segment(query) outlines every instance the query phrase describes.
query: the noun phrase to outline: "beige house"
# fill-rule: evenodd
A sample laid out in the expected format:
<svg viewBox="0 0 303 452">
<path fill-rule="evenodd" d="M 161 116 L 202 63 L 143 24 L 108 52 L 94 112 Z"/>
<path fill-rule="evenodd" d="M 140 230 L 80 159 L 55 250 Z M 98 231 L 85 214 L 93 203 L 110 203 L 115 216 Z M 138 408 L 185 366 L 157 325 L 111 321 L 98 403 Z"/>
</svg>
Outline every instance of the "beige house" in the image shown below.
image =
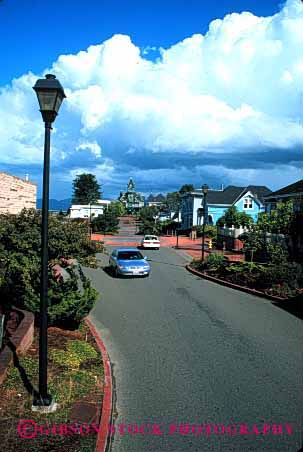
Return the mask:
<svg viewBox="0 0 303 452">
<path fill-rule="evenodd" d="M 17 214 L 24 208 L 36 208 L 37 188 L 36 184 L 27 180 L 27 178 L 24 180 L 18 177 L 2 172 L 0 172 L 0 214 L 4 213 Z"/>
</svg>

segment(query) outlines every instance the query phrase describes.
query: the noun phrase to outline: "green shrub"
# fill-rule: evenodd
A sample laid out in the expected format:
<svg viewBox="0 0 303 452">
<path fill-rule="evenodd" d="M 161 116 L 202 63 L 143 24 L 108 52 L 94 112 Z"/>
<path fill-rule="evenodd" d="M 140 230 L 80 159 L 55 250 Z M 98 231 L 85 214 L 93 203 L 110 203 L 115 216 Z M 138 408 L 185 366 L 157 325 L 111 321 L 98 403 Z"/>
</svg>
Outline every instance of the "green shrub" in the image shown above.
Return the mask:
<svg viewBox="0 0 303 452">
<path fill-rule="evenodd" d="M 275 284 L 269 289 L 266 292 L 271 295 L 277 296 L 283 298 L 290 298 L 296 295 L 296 292 L 285 282 L 281 283 L 283 284 Z"/>
<path fill-rule="evenodd" d="M 253 224 L 253 220 L 251 216 L 245 212 L 239 212 L 236 206 L 232 206 L 226 210 L 223 216 L 218 219 L 217 224 L 218 226 L 222 227 L 225 225 L 228 227 L 234 226 L 237 228 L 241 226 L 244 226 L 249 227 Z"/>
<path fill-rule="evenodd" d="M 49 303 L 48 314 L 50 324 L 54 324 L 74 328 L 78 327 L 82 319 L 88 315 L 98 298 L 98 292 L 92 287 L 89 279 L 84 276 L 82 272 L 80 274 L 83 290 L 79 291 L 79 281 L 77 276 L 73 270 L 69 269 L 71 277 L 68 281 L 57 282 L 53 283 L 50 291 L 49 289 Z M 36 312 L 38 312 L 38 306 L 36 306 Z"/>
<path fill-rule="evenodd" d="M 206 224 L 205 227 L 205 237 L 216 239 L 217 237 L 217 227 L 213 225 L 210 225 Z M 203 235 L 203 225 L 198 225 L 200 226 L 195 226 L 191 229 L 197 231 L 197 236 L 200 237 Z"/>
<path fill-rule="evenodd" d="M 116 208 L 110 206 L 104 211 L 103 215 L 98 216 L 92 220 L 92 228 L 94 232 L 104 233 L 113 232 L 117 232 L 118 230 L 119 221 L 118 216 L 118 212 Z"/>
<path fill-rule="evenodd" d="M 207 256 L 206 263 L 207 268 L 208 268 L 213 270 L 218 269 L 226 265 L 226 261 L 227 263 L 225 256 L 222 254 L 212 253 Z"/>
<path fill-rule="evenodd" d="M 206 260 L 202 261 L 193 261 L 191 265 L 192 265 L 199 270 L 208 270 L 212 272 L 219 272 L 223 274 L 224 272 L 225 267 L 227 266 L 229 262 L 227 258 L 223 255 L 222 254 L 212 253 L 207 256 Z"/>
<path fill-rule="evenodd" d="M 0 215 L 0 296 L 2 305 L 8 310 L 12 304 L 27 309 L 36 314 L 36 319 L 39 320 L 40 300 L 41 214 L 33 210 L 24 210 L 18 215 Z M 88 314 L 97 299 L 98 293 L 92 288 L 89 280 L 71 268 L 69 280 L 57 282 L 49 268 L 48 278 L 49 282 L 48 298 L 49 308 L 49 323 L 76 326 L 82 318 Z M 72 221 L 58 217 L 49 217 L 49 259 L 54 262 L 60 262 L 60 257 L 73 258 L 78 260 L 93 259 L 97 249 L 96 244 L 88 239 L 87 226 L 82 223 Z M 79 291 L 79 283 L 83 285 L 83 290 Z"/>
</svg>

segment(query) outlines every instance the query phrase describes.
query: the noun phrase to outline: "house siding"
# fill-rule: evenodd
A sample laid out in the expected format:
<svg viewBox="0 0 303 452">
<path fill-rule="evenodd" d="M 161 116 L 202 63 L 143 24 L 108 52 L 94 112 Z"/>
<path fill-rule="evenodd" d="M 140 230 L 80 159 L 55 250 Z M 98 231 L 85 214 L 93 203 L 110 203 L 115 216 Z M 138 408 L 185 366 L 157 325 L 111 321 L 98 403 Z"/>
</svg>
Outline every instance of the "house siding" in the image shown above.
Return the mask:
<svg viewBox="0 0 303 452">
<path fill-rule="evenodd" d="M 250 192 L 248 191 L 239 199 L 233 204 L 217 204 L 207 203 L 207 209 L 206 216 L 212 218 L 212 224 L 215 225 L 219 219 L 223 216 L 227 209 L 233 205 L 235 205 L 239 212 L 244 212 L 251 216 L 256 223 L 259 213 L 265 211 L 265 207 L 260 200 L 256 200 Z M 183 196 L 181 209 L 182 219 L 182 229 L 188 229 L 194 226 L 203 224 L 203 218 L 199 215 L 199 211 L 203 206 L 203 197 L 202 193 L 189 193 Z M 244 208 L 244 202 L 245 198 L 250 198 L 252 202 L 252 208 Z"/>
<path fill-rule="evenodd" d="M 254 198 L 250 195 L 246 194 L 242 197 L 234 204 L 237 208 L 239 212 L 244 212 L 251 216 L 255 223 L 258 219 L 259 212 L 260 213 L 265 211 L 265 210 L 264 206 L 260 203 L 256 202 Z M 252 208 L 248 209 L 244 209 L 244 200 L 249 197 L 252 201 Z"/>
<path fill-rule="evenodd" d="M 209 217 L 211 215 L 213 219 L 213 225 L 215 225 L 219 218 L 223 216 L 226 211 L 230 206 L 229 205 L 223 206 L 219 206 L 211 205 L 212 204 L 208 205 L 208 213 Z"/>
</svg>

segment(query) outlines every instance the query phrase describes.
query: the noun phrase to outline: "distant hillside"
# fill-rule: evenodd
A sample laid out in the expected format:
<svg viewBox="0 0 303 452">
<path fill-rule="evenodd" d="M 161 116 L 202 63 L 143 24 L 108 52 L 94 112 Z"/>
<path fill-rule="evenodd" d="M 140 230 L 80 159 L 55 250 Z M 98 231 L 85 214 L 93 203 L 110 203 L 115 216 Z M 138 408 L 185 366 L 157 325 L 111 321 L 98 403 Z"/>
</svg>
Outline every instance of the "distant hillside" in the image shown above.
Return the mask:
<svg viewBox="0 0 303 452">
<path fill-rule="evenodd" d="M 71 200 L 70 198 L 62 200 L 52 199 L 49 200 L 49 210 L 53 210 L 58 211 L 62 210 L 63 211 L 67 211 L 71 204 Z M 42 208 L 42 199 L 37 199 L 37 209 Z"/>
</svg>

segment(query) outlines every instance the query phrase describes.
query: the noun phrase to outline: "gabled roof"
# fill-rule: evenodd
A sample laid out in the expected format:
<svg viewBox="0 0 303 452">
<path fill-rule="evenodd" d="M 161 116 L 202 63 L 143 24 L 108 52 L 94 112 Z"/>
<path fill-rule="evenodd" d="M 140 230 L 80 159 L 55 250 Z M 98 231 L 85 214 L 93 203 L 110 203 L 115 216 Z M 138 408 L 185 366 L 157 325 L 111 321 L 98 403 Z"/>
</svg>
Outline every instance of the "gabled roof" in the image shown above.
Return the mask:
<svg viewBox="0 0 303 452">
<path fill-rule="evenodd" d="M 221 190 L 215 191 L 217 190 L 209 190 L 208 194 L 207 195 L 207 203 L 210 204 L 223 204 L 232 205 L 236 200 L 242 192 L 244 189 L 244 187 L 228 186 L 222 191 Z"/>
<path fill-rule="evenodd" d="M 273 196 L 285 195 L 292 194 L 302 193 L 303 191 L 303 179 L 300 180 L 294 183 L 284 187 L 274 192 L 270 193 L 270 197 Z"/>
<path fill-rule="evenodd" d="M 230 185 L 223 190 L 209 190 L 207 196 L 207 204 L 228 205 L 232 205 L 236 202 L 249 191 L 258 199 L 263 203 L 264 196 L 271 194 L 271 190 L 264 186 L 260 186 L 250 185 L 246 187 L 239 187 Z M 200 194 L 202 190 L 196 190 L 195 193 Z"/>
<path fill-rule="evenodd" d="M 245 193 L 250 192 L 252 193 L 254 197 L 258 199 L 263 203 L 264 199 L 264 197 L 269 195 L 272 193 L 270 189 L 269 189 L 265 186 L 260 186 L 250 185 L 246 187 L 245 187 L 243 191 L 237 200 L 241 198 Z"/>
</svg>

